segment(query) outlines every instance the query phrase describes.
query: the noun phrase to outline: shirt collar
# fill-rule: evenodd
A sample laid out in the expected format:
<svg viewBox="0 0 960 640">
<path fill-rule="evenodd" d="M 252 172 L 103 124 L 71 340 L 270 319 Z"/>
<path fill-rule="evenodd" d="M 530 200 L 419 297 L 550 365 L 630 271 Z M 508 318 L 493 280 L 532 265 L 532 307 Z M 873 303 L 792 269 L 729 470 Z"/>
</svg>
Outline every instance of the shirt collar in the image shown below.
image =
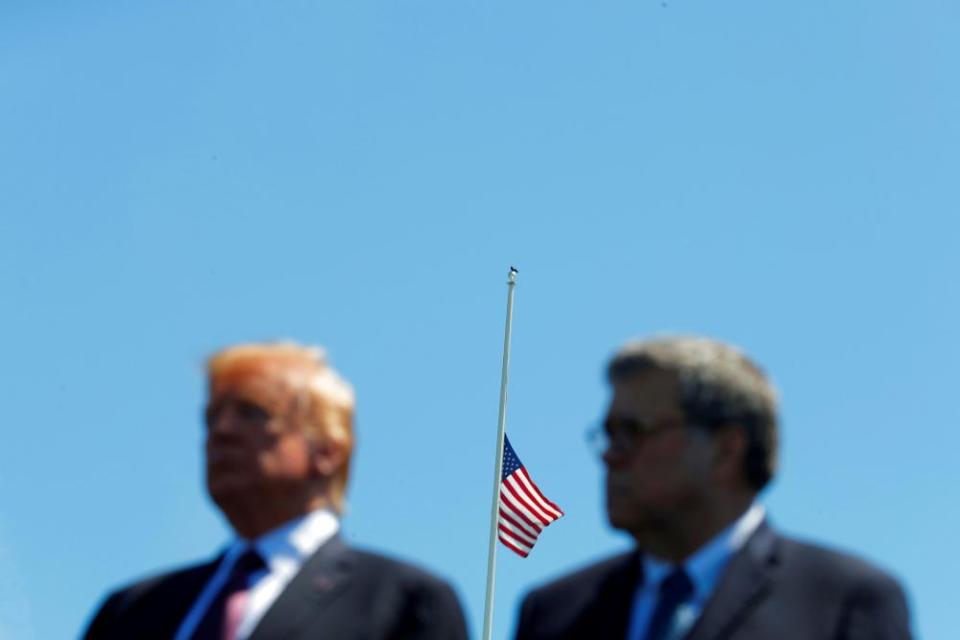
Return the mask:
<svg viewBox="0 0 960 640">
<path fill-rule="evenodd" d="M 765 517 L 765 508 L 758 503 L 753 503 L 740 517 L 701 547 L 684 562 L 683 566 L 694 585 L 694 599 L 702 603 L 708 599 L 719 579 L 727 563 L 734 554 L 741 549 L 748 539 L 759 526 Z M 676 566 L 666 561 L 647 554 L 642 554 L 645 585 L 657 586 Z"/>
<path fill-rule="evenodd" d="M 238 556 L 246 549 L 251 547 L 255 548 L 271 571 L 297 569 L 321 546 L 335 535 L 339 529 L 339 520 L 333 512 L 327 509 L 319 509 L 300 516 L 260 536 L 252 541 L 244 539 L 237 539 L 228 551 L 228 556 L 234 558 Z"/>
</svg>

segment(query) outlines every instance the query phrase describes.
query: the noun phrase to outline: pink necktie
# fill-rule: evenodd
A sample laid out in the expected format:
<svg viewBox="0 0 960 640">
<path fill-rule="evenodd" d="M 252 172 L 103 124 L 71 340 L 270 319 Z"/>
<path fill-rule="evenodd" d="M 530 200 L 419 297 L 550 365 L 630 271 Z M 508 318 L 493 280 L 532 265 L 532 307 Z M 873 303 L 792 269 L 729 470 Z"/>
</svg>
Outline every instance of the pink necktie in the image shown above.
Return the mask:
<svg viewBox="0 0 960 640">
<path fill-rule="evenodd" d="M 250 592 L 249 588 L 232 593 L 227 600 L 225 610 L 225 616 L 222 640 L 236 640 L 237 636 L 237 632 L 243 620 Z"/>
<path fill-rule="evenodd" d="M 191 636 L 192 640 L 235 640 L 236 634 L 245 612 L 247 597 L 249 593 L 249 580 L 252 575 L 266 568 L 264 561 L 254 549 L 248 549 L 235 562 L 226 581 L 218 595 L 210 604 L 202 619 Z"/>
</svg>

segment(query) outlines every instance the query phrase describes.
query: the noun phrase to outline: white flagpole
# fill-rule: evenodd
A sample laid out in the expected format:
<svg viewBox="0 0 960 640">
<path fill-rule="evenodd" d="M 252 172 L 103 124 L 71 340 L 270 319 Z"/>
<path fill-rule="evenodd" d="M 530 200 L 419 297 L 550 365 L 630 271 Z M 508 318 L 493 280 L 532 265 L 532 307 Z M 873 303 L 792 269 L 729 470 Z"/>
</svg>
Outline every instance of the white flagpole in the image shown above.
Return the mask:
<svg viewBox="0 0 960 640">
<path fill-rule="evenodd" d="M 507 306 L 503 352 L 497 440 L 493 495 L 491 512 L 484 619 L 482 640 L 491 640 L 493 613 L 496 555 L 498 534 L 499 505 L 505 431 L 508 374 L 511 338 L 513 301 L 517 270 L 512 266 L 509 272 Z"/>
</svg>

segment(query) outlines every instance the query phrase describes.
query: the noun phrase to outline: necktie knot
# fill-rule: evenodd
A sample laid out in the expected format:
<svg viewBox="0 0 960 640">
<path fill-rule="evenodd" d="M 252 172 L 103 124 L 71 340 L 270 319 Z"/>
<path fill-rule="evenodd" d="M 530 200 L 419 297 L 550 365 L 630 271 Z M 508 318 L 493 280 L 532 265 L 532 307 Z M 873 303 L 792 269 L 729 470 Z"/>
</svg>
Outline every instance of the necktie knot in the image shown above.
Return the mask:
<svg viewBox="0 0 960 640">
<path fill-rule="evenodd" d="M 677 612 L 680 607 L 692 597 L 694 590 L 694 585 L 689 577 L 682 567 L 678 567 L 664 578 L 660 584 L 657 604 L 647 628 L 644 640 L 668 640 L 674 637 L 674 625 Z"/>
<path fill-rule="evenodd" d="M 240 555 L 229 570 L 226 580 L 216 597 L 210 604 L 206 612 L 191 636 L 192 640 L 219 640 L 235 638 L 246 604 L 247 592 L 251 575 L 267 568 L 263 559 L 255 549 L 250 547 Z"/>
<path fill-rule="evenodd" d="M 671 602 L 682 603 L 688 600 L 693 594 L 694 587 L 691 580 L 683 568 L 679 567 L 665 577 L 660 584 L 659 591 L 660 598 Z"/>
<path fill-rule="evenodd" d="M 244 581 L 248 580 L 253 574 L 266 568 L 265 562 L 256 549 L 251 547 L 245 551 L 238 557 L 231 570 L 230 574 L 232 579 L 231 582 L 235 580 Z"/>
</svg>

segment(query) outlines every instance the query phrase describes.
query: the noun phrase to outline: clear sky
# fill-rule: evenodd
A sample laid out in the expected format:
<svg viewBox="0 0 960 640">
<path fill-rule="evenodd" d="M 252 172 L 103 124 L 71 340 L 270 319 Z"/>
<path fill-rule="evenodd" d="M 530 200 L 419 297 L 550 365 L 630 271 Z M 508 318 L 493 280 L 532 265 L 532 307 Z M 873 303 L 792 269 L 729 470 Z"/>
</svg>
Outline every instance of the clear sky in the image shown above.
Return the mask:
<svg viewBox="0 0 960 640">
<path fill-rule="evenodd" d="M 600 506 L 601 470 L 582 437 L 605 409 L 604 361 L 627 338 L 661 332 L 701 332 L 741 344 L 770 371 L 784 397 L 782 474 L 762 500 L 781 529 L 859 553 L 900 575 L 909 589 L 920 638 L 955 637 L 960 415 L 957 402 L 960 130 L 960 6 L 953 0 L 802 2 L 643 0 L 605 2 L 533 1 L 282 2 L 5 0 L 0 8 L 0 290 L 4 443 L 0 450 L 0 637 L 30 640 L 75 637 L 107 590 L 144 574 L 212 555 L 230 535 L 200 484 L 202 363 L 209 351 L 231 342 L 285 337 L 326 346 L 333 362 L 357 388 L 359 444 L 344 529 L 349 541 L 406 557 L 448 577 L 462 596 L 474 636 L 481 624 L 507 267 L 519 267 L 508 427 L 512 443 L 543 491 L 568 513 L 545 532 L 528 560 L 500 553 L 495 637 L 508 637 L 521 593 L 552 576 L 629 544 L 606 527 Z"/>
</svg>

